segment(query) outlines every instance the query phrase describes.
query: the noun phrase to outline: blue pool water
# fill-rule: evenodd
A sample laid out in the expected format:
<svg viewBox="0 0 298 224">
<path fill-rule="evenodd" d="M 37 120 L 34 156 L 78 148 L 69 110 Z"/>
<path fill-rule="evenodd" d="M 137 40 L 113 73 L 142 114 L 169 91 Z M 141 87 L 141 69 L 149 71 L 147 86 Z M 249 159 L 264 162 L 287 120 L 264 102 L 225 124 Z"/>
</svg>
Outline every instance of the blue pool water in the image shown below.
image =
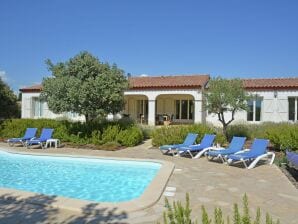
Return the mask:
<svg viewBox="0 0 298 224">
<path fill-rule="evenodd" d="M 115 202 L 128 201 L 136 198 L 140 196 L 153 179 L 161 167 L 161 164 L 152 162 L 126 161 L 103 159 L 90 159 L 27 155 L 14 154 L 0 151 L 0 187 L 10 188 L 28 191 L 50 195 L 57 195 L 72 198 L 81 199 L 99 202 Z"/>
</svg>

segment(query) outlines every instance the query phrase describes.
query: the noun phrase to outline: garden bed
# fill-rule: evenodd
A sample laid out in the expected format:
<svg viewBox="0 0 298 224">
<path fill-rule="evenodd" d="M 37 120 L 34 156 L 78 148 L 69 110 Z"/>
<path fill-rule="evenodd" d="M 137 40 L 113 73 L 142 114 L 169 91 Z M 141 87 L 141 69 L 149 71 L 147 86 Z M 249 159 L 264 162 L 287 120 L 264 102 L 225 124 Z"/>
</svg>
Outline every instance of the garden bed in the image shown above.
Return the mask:
<svg viewBox="0 0 298 224">
<path fill-rule="evenodd" d="M 298 170 L 294 168 L 289 166 L 286 164 L 282 164 L 282 166 L 280 166 L 280 168 L 281 170 L 294 186 L 298 189 Z"/>
</svg>

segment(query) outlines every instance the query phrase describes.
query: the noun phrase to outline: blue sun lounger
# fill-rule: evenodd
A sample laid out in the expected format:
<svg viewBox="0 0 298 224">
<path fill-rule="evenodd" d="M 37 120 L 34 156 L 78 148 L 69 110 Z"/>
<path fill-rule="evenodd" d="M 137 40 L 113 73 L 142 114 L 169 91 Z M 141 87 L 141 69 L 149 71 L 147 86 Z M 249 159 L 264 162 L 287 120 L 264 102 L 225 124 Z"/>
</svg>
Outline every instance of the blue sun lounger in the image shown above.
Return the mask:
<svg viewBox="0 0 298 224">
<path fill-rule="evenodd" d="M 17 138 L 12 138 L 7 140 L 7 141 L 9 145 L 9 146 L 13 146 L 14 144 L 19 143 L 23 144 L 24 147 L 25 145 L 27 140 L 29 140 L 35 137 L 37 130 L 37 128 L 27 128 L 25 133 L 23 137 Z"/>
<path fill-rule="evenodd" d="M 244 145 L 246 140 L 246 137 L 238 137 L 234 136 L 232 139 L 232 140 L 227 148 L 220 148 L 218 149 L 214 148 L 210 148 L 205 154 L 206 158 L 210 160 L 215 158 L 218 159 L 222 159 L 220 160 L 224 163 L 227 155 L 233 154 L 242 150 L 243 150 Z"/>
<path fill-rule="evenodd" d="M 211 147 L 213 143 L 216 136 L 211 134 L 205 134 L 200 144 L 193 145 L 186 147 L 181 147 L 177 149 L 178 151 L 177 155 L 183 156 L 184 155 L 189 155 L 193 158 L 199 158 L 207 149 Z"/>
<path fill-rule="evenodd" d="M 30 148 L 30 146 L 35 145 L 40 145 L 43 149 L 44 147 L 44 146 L 47 140 L 52 138 L 52 136 L 54 129 L 45 128 L 43 129 L 42 130 L 41 134 L 39 138 L 34 138 L 28 141 L 27 140 L 26 146 L 27 144 L 27 148 Z"/>
<path fill-rule="evenodd" d="M 272 165 L 275 157 L 275 154 L 272 152 L 267 152 L 267 148 L 269 144 L 269 140 L 265 139 L 255 139 L 252 144 L 250 149 L 246 149 L 237 153 L 230 155 L 227 156 L 227 161 L 229 165 L 233 163 L 234 162 L 241 162 L 244 164 L 245 168 L 250 169 L 254 168 L 258 162 L 262 159 L 271 157 L 270 165 Z M 250 165 L 246 164 L 250 162 Z"/>
<path fill-rule="evenodd" d="M 298 169 L 298 153 L 287 151 L 286 152 L 286 157 L 288 161 L 290 166 L 296 168 L 294 169 Z"/>
<path fill-rule="evenodd" d="M 198 134 L 190 133 L 189 132 L 185 139 L 183 143 L 181 144 L 165 145 L 159 147 L 160 151 L 164 154 L 168 154 L 169 152 L 174 153 L 177 151 L 175 150 L 181 147 L 187 147 L 194 144 L 197 138 Z"/>
</svg>

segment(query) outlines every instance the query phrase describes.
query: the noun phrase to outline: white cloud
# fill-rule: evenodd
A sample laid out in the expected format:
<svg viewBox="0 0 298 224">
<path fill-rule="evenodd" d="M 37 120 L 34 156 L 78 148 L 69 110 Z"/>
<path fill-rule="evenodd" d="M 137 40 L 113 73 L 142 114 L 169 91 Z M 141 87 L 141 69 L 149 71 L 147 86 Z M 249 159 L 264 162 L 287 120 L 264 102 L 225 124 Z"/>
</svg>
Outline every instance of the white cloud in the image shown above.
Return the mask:
<svg viewBox="0 0 298 224">
<path fill-rule="evenodd" d="M 4 71 L 0 71 L 0 76 L 2 80 L 6 82 L 8 79 L 6 75 L 6 72 Z"/>
</svg>

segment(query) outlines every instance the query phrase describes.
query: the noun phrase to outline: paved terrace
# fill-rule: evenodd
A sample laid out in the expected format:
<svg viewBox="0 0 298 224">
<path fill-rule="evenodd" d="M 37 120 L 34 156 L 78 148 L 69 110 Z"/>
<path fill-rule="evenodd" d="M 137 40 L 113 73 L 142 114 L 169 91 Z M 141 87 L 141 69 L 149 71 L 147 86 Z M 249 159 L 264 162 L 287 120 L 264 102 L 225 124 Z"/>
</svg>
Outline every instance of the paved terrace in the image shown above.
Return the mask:
<svg viewBox="0 0 298 224">
<path fill-rule="evenodd" d="M 97 156 L 138 158 L 157 159 L 171 161 L 176 165 L 175 170 L 170 179 L 167 186 L 176 188 L 174 197 L 167 197 L 171 200 L 184 200 L 186 192 L 189 192 L 193 211 L 193 216 L 200 218 L 201 214 L 201 206 L 203 203 L 212 216 L 215 205 L 223 208 L 224 214 L 231 214 L 233 203 L 236 202 L 241 205 L 243 195 L 246 191 L 253 216 L 257 207 L 261 207 L 263 217 L 266 212 L 270 212 L 274 218 L 279 218 L 282 224 L 298 224 L 298 191 L 288 180 L 284 175 L 276 166 L 262 165 L 249 171 L 242 168 L 228 166 L 214 162 L 209 162 L 204 158 L 197 160 L 192 160 L 188 158 L 181 158 L 162 155 L 158 149 L 152 149 L 150 141 L 144 144 L 139 146 L 118 151 L 104 151 L 81 149 L 68 148 L 50 149 L 45 150 L 37 149 L 27 149 L 19 147 L 10 149 L 25 152 L 36 152 L 45 153 Z M 0 223 L 112 223 L 155 223 L 159 220 L 162 220 L 162 213 L 164 210 L 164 196 L 153 206 L 144 210 L 130 213 L 121 212 L 116 209 L 112 210 L 94 210 L 91 204 L 79 213 L 71 211 L 30 204 L 23 201 L 18 201 L 17 198 L 4 199 L 4 196 L 0 194 Z M 42 196 L 36 200 L 45 200 L 50 205 L 55 199 L 55 197 L 45 199 Z M 0 143 L 0 147 L 9 148 L 6 144 Z"/>
</svg>

